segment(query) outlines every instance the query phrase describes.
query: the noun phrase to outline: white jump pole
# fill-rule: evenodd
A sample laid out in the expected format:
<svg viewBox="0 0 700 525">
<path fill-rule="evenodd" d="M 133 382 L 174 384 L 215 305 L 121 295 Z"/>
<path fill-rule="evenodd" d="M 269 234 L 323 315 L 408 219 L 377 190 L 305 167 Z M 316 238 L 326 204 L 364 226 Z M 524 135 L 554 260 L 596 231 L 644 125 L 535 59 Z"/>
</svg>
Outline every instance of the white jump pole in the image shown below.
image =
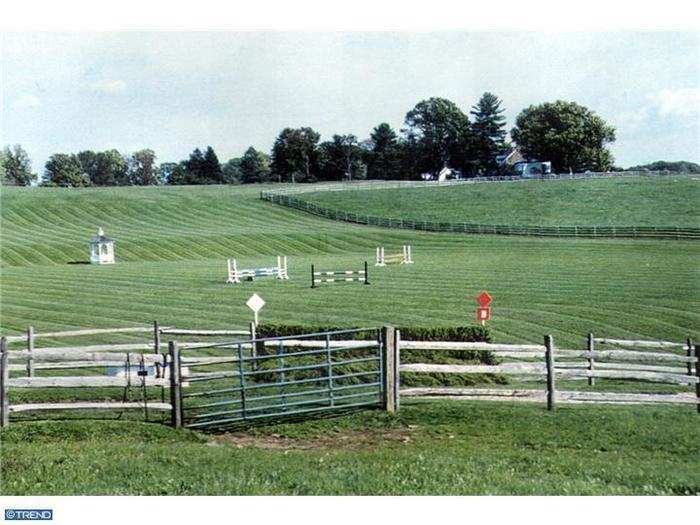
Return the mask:
<svg viewBox="0 0 700 525">
<path fill-rule="evenodd" d="M 406 264 L 411 264 L 414 262 L 412 261 L 411 246 L 409 245 L 404 245 L 403 247 L 404 257 L 404 261 L 402 261 Z"/>
<path fill-rule="evenodd" d="M 376 266 L 385 266 L 384 247 L 378 247 L 376 250 L 376 257 L 377 261 L 375 265 Z"/>
</svg>

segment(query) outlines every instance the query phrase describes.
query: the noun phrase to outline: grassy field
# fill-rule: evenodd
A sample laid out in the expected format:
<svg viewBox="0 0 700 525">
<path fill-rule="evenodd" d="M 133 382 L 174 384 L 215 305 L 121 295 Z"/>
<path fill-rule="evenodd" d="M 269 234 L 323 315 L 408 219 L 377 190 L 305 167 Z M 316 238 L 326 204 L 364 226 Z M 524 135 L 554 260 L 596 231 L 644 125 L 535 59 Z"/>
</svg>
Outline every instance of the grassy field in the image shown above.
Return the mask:
<svg viewBox="0 0 700 525">
<path fill-rule="evenodd" d="M 667 226 L 700 227 L 700 213 L 697 206 L 700 201 L 700 177 L 678 177 L 657 178 L 635 177 L 612 179 L 594 179 L 484 184 L 468 185 L 437 188 L 420 188 L 323 192 L 304 194 L 304 199 L 327 208 L 383 217 L 418 220 L 528 226 Z"/>
<path fill-rule="evenodd" d="M 450 325 L 472 323 L 476 293 L 486 288 L 493 296 L 494 321 L 490 324 L 496 341 L 541 341 L 543 333 L 552 333 L 558 343 L 580 345 L 589 330 L 606 336 L 684 338 L 698 328 L 698 243 L 665 241 L 530 239 L 385 230 L 328 221 L 258 200 L 258 187 L 177 187 L 173 188 L 61 189 L 2 189 L 0 327 L 3 333 L 18 333 L 31 323 L 39 331 L 79 327 L 128 326 L 158 320 L 163 324 L 189 328 L 245 327 L 251 315 L 244 302 L 255 291 L 267 301 L 261 318 L 268 321 L 316 324 L 371 325 L 389 322 L 404 325 Z M 416 265 L 370 270 L 371 286 L 348 284 L 311 290 L 309 275 L 310 263 L 321 269 L 359 269 L 363 260 L 373 261 L 375 246 L 384 245 L 389 252 L 404 243 L 412 243 Z M 225 257 L 237 257 L 242 267 L 271 265 L 277 253 L 289 255 L 290 281 L 261 280 L 234 286 L 225 284 Z M 68 263 L 87 260 L 87 241 L 99 225 L 116 240 L 117 265 L 105 267 Z"/>
<path fill-rule="evenodd" d="M 486 288 L 494 297 L 491 330 L 495 342 L 541 342 L 544 333 L 553 334 L 556 345 L 581 348 L 589 330 L 600 336 L 683 339 L 700 327 L 698 255 L 700 243 L 677 241 L 507 238 L 388 230 L 329 221 L 259 200 L 260 187 L 197 187 L 86 189 L 1 188 L 0 198 L 0 334 L 18 334 L 31 324 L 37 331 L 141 325 L 153 320 L 183 328 L 244 328 L 252 316 L 244 302 L 255 291 L 266 300 L 262 321 L 314 325 L 375 326 L 386 323 L 405 326 L 460 325 L 473 323 L 475 294 Z M 155 425 L 114 421 L 56 421 L 15 423 L 0 436 L 0 491 L 5 494 L 408 494 L 479 493 L 678 494 L 699 492 L 697 415 L 689 408 L 567 406 L 549 415 L 538 405 L 412 402 L 395 418 L 371 411 L 331 420 L 272 426 L 228 436 L 206 436 Z M 375 246 L 384 245 L 390 253 L 404 244 L 413 245 L 415 265 L 370 269 L 370 286 L 346 284 L 311 290 L 309 274 L 311 262 L 319 269 L 359 269 L 364 259 L 373 264 Z M 226 286 L 226 257 L 236 257 L 241 267 L 270 266 L 278 253 L 289 256 L 290 281 L 262 280 Z M 88 240 L 100 225 L 116 240 L 116 266 L 88 266 Z M 96 399 L 94 390 L 43 390 L 14 392 L 13 401 Z M 41 341 L 41 345 L 148 341 L 148 335 Z M 101 389 L 99 399 L 121 399 L 122 389 Z M 672 391 L 673 387 L 640 384 L 647 392 Z M 599 389 L 614 384 L 600 380 Z"/>
<path fill-rule="evenodd" d="M 155 425 L 102 422 L 41 423 L 17 425 L 2 433 L 1 494 L 380 494 L 700 494 L 700 430 L 694 410 L 668 407 L 565 407 L 548 414 L 541 406 L 458 402 L 413 402 L 394 417 L 373 410 L 338 418 L 264 427 L 244 433 L 220 435 L 204 435 Z"/>
</svg>

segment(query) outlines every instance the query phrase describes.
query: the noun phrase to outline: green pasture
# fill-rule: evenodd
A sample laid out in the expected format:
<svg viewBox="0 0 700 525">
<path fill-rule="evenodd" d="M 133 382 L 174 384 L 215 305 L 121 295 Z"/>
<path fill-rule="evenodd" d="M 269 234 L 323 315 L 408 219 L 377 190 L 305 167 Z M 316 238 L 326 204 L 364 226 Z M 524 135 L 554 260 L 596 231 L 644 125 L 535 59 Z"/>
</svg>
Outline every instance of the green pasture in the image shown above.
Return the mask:
<svg viewBox="0 0 700 525">
<path fill-rule="evenodd" d="M 566 406 L 550 414 L 537 404 L 453 402 L 410 402 L 394 417 L 378 411 L 364 411 L 338 418 L 275 425 L 228 435 L 201 434 L 150 424 L 88 421 L 18 424 L 2 432 L 1 494 L 5 495 L 138 494 L 160 495 L 327 494 L 385 495 L 412 494 L 578 494 L 654 494 L 679 495 L 700 493 L 700 427 L 693 407 Z"/>
<path fill-rule="evenodd" d="M 475 294 L 485 289 L 493 295 L 492 339 L 499 342 L 541 342 L 544 334 L 553 334 L 556 347 L 583 348 L 587 332 L 610 337 L 684 340 L 689 334 L 697 340 L 700 315 L 698 296 L 700 243 L 681 241 L 517 238 L 391 230 L 331 221 L 259 200 L 259 186 L 64 189 L 56 188 L 0 188 L 0 334 L 14 336 L 32 324 L 37 331 L 145 325 L 153 321 L 181 328 L 245 328 L 253 316 L 244 303 L 254 291 L 268 302 L 260 314 L 263 321 L 313 326 L 454 326 L 474 323 Z M 139 423 L 142 411 L 101 413 L 81 413 L 27 414 L 26 420 L 47 417 L 52 421 L 16 421 L 0 434 L 0 494 L 695 494 L 700 492 L 697 415 L 692 407 L 563 406 L 552 415 L 539 404 L 407 401 L 396 417 L 369 410 L 334 419 L 282 424 L 219 436 L 177 431 L 153 422 L 168 414 L 149 413 L 150 423 Z M 12 403 L 123 399 L 124 388 L 13 390 Z M 240 267 L 272 266 L 277 254 L 289 256 L 289 282 L 269 279 L 226 285 L 226 257 L 237 257 Z M 655 179 L 659 200 L 683 201 L 672 215 L 696 227 L 694 180 Z M 351 283 L 310 288 L 310 264 L 321 270 L 359 269 L 366 259 L 370 264 L 370 285 Z M 88 241 L 100 225 L 116 240 L 116 266 L 88 265 Z M 38 340 L 36 346 L 151 341 L 149 334 Z M 415 264 L 374 268 L 375 247 L 384 246 L 389 254 L 404 244 L 412 244 Z M 451 215 L 459 208 L 441 202 L 442 191 L 486 191 L 485 186 L 431 190 L 419 199 L 423 210 L 448 208 Z M 595 389 L 671 392 L 682 390 L 673 386 L 600 380 Z M 667 225 L 665 217 L 647 204 L 648 225 Z M 362 212 L 378 214 L 374 192 L 367 192 Z M 590 206 L 578 207 L 577 224 L 589 221 Z M 350 193 L 319 193 L 319 198 L 356 198 Z M 561 384 L 561 389 L 587 389 L 581 381 Z M 127 392 L 128 400 L 140 401 L 142 392 L 136 387 Z M 570 184 L 616 184 L 621 181 L 576 181 Z M 543 388 L 541 384 L 510 383 L 510 387 Z M 149 400 L 159 400 L 159 387 L 149 389 Z M 506 199 L 500 213 L 512 212 Z"/>
<path fill-rule="evenodd" d="M 480 184 L 438 187 L 371 190 L 329 191 L 304 194 L 303 199 L 327 208 L 387 218 L 449 222 L 527 226 L 661 226 L 700 227 L 700 177 L 669 176 L 665 177 L 624 177 L 620 178 L 486 183 Z"/>
<path fill-rule="evenodd" d="M 84 189 L 4 188 L 2 194 L 0 326 L 4 334 L 15 334 L 31 324 L 39 331 L 85 327 L 137 326 L 156 319 L 163 325 L 193 328 L 245 327 L 252 316 L 244 301 L 255 291 L 268 302 L 261 314 L 263 320 L 299 324 L 355 326 L 383 324 L 451 325 L 473 323 L 476 293 L 486 288 L 494 297 L 492 330 L 495 341 L 539 342 L 545 333 L 553 334 L 558 345 L 580 345 L 589 331 L 605 336 L 684 339 L 698 328 L 698 243 L 673 241 L 538 239 L 397 231 L 334 222 L 261 201 L 258 187 L 207 187 Z M 270 278 L 236 285 L 226 285 L 226 257 L 237 257 L 240 267 L 270 266 L 276 254 L 288 255 L 290 280 L 283 283 Z M 359 269 L 364 259 L 370 262 L 370 286 L 352 283 L 310 289 L 310 263 L 320 270 Z M 88 255 L 87 241 L 100 225 L 116 240 L 117 265 L 100 267 L 84 264 Z M 405 243 L 412 244 L 416 264 L 383 268 L 372 267 L 376 245 L 385 245 L 388 254 Z"/>
</svg>

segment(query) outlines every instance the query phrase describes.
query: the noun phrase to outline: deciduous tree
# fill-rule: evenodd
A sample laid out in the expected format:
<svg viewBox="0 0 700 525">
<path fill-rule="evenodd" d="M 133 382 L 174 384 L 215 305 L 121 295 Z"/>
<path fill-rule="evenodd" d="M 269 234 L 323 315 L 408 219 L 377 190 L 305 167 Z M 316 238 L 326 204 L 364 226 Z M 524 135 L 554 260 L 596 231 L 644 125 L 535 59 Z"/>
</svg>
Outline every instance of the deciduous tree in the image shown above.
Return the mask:
<svg viewBox="0 0 700 525">
<path fill-rule="evenodd" d="M 156 156 L 153 150 L 149 149 L 145 149 L 134 152 L 128 159 L 129 175 L 130 184 L 140 186 L 157 185 L 161 182 L 156 165 Z"/>
<path fill-rule="evenodd" d="M 456 104 L 446 99 L 440 98 L 432 98 L 420 102 L 406 115 L 404 133 L 408 142 L 413 155 L 418 155 L 418 170 L 435 173 L 446 166 L 459 169 L 463 169 L 470 152 L 464 150 L 471 144 L 471 132 L 469 119 Z"/>
<path fill-rule="evenodd" d="M 62 186 L 67 187 L 82 187 L 91 185 L 88 175 L 84 172 L 80 162 L 75 154 L 65 154 L 59 153 L 51 156 L 45 166 L 44 182 L 48 185 Z"/>
<path fill-rule="evenodd" d="M 117 150 L 113 149 L 102 152 L 95 152 L 90 150 L 82 151 L 77 154 L 77 158 L 80 163 L 82 170 L 90 180 L 91 185 L 98 186 L 121 186 L 130 184 L 127 160 Z"/>
<path fill-rule="evenodd" d="M 354 180 L 366 178 L 366 170 L 362 158 L 363 152 L 355 136 L 351 134 L 347 135 L 333 135 L 332 140 L 324 142 L 319 146 L 320 154 L 320 164 L 321 178 L 324 180 Z"/>
<path fill-rule="evenodd" d="M 607 171 L 613 165 L 613 156 L 606 146 L 615 141 L 615 129 L 591 110 L 574 102 L 559 101 L 531 106 L 522 111 L 517 118 L 515 127 L 511 130 L 511 136 L 526 157 L 543 161 L 551 161 L 553 172 Z"/>
<path fill-rule="evenodd" d="M 256 150 L 252 145 L 246 151 L 240 161 L 240 181 L 243 183 L 259 183 L 268 182 L 270 178 L 270 157 L 264 153 Z"/>
<path fill-rule="evenodd" d="M 314 180 L 318 174 L 318 154 L 317 145 L 320 139 L 320 134 L 308 127 L 298 128 L 299 129 L 286 128 L 281 131 L 273 145 L 271 167 L 273 174 L 283 181 L 301 182 Z"/>
<path fill-rule="evenodd" d="M 18 144 L 11 147 L 6 145 L 0 153 L 0 183 L 5 185 L 28 186 L 37 179 L 37 175 L 31 171 L 31 161 L 26 151 Z"/>
</svg>

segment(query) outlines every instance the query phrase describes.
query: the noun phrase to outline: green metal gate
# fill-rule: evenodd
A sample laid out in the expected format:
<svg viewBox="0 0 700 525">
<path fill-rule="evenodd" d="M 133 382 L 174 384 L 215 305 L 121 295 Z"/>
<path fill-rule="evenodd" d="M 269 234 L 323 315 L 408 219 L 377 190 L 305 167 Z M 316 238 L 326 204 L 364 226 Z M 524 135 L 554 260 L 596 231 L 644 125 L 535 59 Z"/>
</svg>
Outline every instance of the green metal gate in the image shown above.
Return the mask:
<svg viewBox="0 0 700 525">
<path fill-rule="evenodd" d="M 214 430 L 261 422 L 270 422 L 278 419 L 344 411 L 352 408 L 384 406 L 386 389 L 384 372 L 385 354 L 381 328 L 364 328 L 273 338 L 264 338 L 180 349 L 177 353 L 177 365 L 180 416 L 183 426 L 198 429 Z"/>
</svg>

